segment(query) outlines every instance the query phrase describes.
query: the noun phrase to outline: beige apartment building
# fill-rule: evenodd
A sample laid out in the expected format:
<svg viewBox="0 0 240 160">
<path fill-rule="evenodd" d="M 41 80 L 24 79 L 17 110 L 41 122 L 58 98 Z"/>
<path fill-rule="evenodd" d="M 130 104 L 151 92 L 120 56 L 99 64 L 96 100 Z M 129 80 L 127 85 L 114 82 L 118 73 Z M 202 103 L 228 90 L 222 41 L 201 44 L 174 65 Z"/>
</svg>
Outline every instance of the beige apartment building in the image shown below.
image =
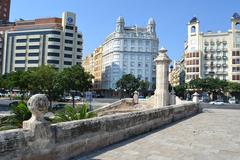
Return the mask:
<svg viewBox="0 0 240 160">
<path fill-rule="evenodd" d="M 83 61 L 83 67 L 87 73 L 88 72 L 91 73 L 94 77 L 93 84 L 93 88 L 94 90 L 98 90 L 101 89 L 102 77 L 102 48 L 101 46 L 97 48 L 96 48 L 92 55 L 91 54 L 87 55 Z"/>
<path fill-rule="evenodd" d="M 185 67 L 186 73 L 185 80 L 188 81 L 198 78 L 208 78 L 206 77 L 218 78 L 222 80 L 226 80 L 230 81 L 239 82 L 240 84 L 240 24 L 240 17 L 238 13 L 234 13 L 234 14 L 231 18 L 231 28 L 226 32 L 220 32 L 222 31 L 215 32 L 209 31 L 205 33 L 200 32 L 200 24 L 197 18 L 194 16 L 188 24 L 188 36 L 187 40 L 185 44 L 185 51 L 184 55 L 185 59 Z"/>
</svg>

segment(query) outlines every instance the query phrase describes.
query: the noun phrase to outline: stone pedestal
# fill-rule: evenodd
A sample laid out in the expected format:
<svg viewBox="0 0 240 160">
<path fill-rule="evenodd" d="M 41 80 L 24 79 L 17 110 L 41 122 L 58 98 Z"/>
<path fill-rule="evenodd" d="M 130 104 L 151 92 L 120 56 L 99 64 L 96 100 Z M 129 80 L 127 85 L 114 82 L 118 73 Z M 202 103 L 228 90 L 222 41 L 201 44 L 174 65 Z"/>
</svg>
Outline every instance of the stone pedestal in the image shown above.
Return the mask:
<svg viewBox="0 0 240 160">
<path fill-rule="evenodd" d="M 170 105 L 175 105 L 176 103 L 176 95 L 174 89 L 172 87 L 172 90 L 170 94 Z"/>
<path fill-rule="evenodd" d="M 138 104 L 139 102 L 139 94 L 136 90 L 134 93 L 133 100 L 133 104 Z"/>
<path fill-rule="evenodd" d="M 161 48 L 159 52 L 160 52 L 158 56 L 155 60 L 156 64 L 156 83 L 155 98 L 155 102 L 154 106 L 157 107 L 161 107 L 169 105 L 169 93 L 168 89 L 169 85 L 168 79 L 169 65 L 171 61 L 167 55 L 166 52 L 168 51 L 164 48 Z"/>
<path fill-rule="evenodd" d="M 199 95 L 196 91 L 193 95 L 193 102 L 199 103 Z"/>
</svg>

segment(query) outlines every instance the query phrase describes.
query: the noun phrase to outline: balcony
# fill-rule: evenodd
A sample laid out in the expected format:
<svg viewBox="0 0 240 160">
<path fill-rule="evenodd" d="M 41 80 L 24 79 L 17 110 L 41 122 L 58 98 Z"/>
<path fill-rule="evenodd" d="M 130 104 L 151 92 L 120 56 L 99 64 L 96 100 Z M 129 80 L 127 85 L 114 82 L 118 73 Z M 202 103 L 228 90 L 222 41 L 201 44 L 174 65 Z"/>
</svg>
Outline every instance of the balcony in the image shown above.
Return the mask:
<svg viewBox="0 0 240 160">
<path fill-rule="evenodd" d="M 225 71 L 217 71 L 216 74 L 221 75 L 226 75 L 228 73 Z"/>
<path fill-rule="evenodd" d="M 219 64 L 215 65 L 219 68 L 221 67 L 221 64 Z"/>
<path fill-rule="evenodd" d="M 210 52 L 209 51 L 209 49 L 205 48 L 204 51 L 206 53 Z"/>
<path fill-rule="evenodd" d="M 221 56 L 216 56 L 216 59 L 219 60 L 221 59 Z"/>
<path fill-rule="evenodd" d="M 205 75 L 214 75 L 216 73 L 213 71 L 205 71 Z"/>
<path fill-rule="evenodd" d="M 215 45 L 215 42 L 213 41 L 210 42 L 211 45 Z"/>
<path fill-rule="evenodd" d="M 227 56 L 223 56 L 223 60 L 227 60 Z"/>
<path fill-rule="evenodd" d="M 223 43 L 225 46 L 227 43 L 227 41 L 224 40 Z"/>
<path fill-rule="evenodd" d="M 227 48 L 223 48 L 223 52 L 227 52 L 228 51 Z"/>
<path fill-rule="evenodd" d="M 215 52 L 215 49 L 211 48 L 210 51 L 211 52 Z"/>
<path fill-rule="evenodd" d="M 225 69 L 227 66 L 227 64 L 222 64 L 222 65 Z"/>
<path fill-rule="evenodd" d="M 206 40 L 204 43 L 207 47 L 209 44 Z"/>
<path fill-rule="evenodd" d="M 216 50 L 217 52 L 221 52 L 221 49 L 217 48 Z"/>
<path fill-rule="evenodd" d="M 218 40 L 217 39 L 216 43 L 218 46 L 222 43 Z"/>
</svg>

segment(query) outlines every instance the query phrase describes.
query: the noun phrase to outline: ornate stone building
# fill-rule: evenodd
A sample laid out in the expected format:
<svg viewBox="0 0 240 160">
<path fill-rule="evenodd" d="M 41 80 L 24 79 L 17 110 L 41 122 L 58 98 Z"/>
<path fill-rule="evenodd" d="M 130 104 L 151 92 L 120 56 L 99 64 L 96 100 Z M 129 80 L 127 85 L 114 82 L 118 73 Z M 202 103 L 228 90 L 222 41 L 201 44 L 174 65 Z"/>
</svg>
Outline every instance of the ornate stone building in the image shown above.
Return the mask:
<svg viewBox="0 0 240 160">
<path fill-rule="evenodd" d="M 192 79 L 209 77 L 238 82 L 240 82 L 240 30 L 239 26 L 240 22 L 240 17 L 238 13 L 234 13 L 231 19 L 231 28 L 226 32 L 217 31 L 219 32 L 214 32 L 208 31 L 210 32 L 204 33 L 200 32 L 200 24 L 197 18 L 194 16 L 188 24 L 188 38 L 186 42 L 185 53 L 186 82 Z"/>
<path fill-rule="evenodd" d="M 102 45 L 103 49 L 102 58 L 102 89 L 112 89 L 116 88 L 116 82 L 125 74 L 133 74 L 134 76 L 146 81 L 150 82 L 151 86 L 155 82 L 155 78 L 156 72 L 155 63 L 153 63 L 154 58 L 158 55 L 158 48 L 159 42 L 156 33 L 156 24 L 154 20 L 150 18 L 146 27 L 129 26 L 125 26 L 125 22 L 123 17 L 119 17 L 116 23 L 116 27 L 115 31 L 108 36 L 107 37 Z"/>
</svg>

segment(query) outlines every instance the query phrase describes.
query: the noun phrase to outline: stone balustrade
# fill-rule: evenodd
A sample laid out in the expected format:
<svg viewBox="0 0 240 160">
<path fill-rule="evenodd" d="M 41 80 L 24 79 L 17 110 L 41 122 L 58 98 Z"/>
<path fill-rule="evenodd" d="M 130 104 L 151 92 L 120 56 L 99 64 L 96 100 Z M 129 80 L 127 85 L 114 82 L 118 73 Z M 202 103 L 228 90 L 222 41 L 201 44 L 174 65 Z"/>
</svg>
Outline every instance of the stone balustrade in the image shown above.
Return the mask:
<svg viewBox="0 0 240 160">
<path fill-rule="evenodd" d="M 42 119 L 42 113 L 46 112 L 44 105 L 48 104 L 47 103 L 43 94 L 30 99 L 32 100 L 27 104 L 32 107 L 31 111 L 36 113 L 32 114 L 35 116 L 28 121 L 24 122 L 24 128 L 22 129 L 9 130 L 0 132 L 0 160 L 40 160 L 44 159 L 51 160 L 66 160 L 71 158 L 117 142 L 149 131 L 170 123 L 193 115 L 199 113 L 199 104 L 195 103 L 191 103 L 168 106 L 164 108 L 158 108 L 128 113 L 111 115 L 89 119 L 53 124 L 46 123 L 44 119 Z M 109 107 L 114 107 L 114 105 Z"/>
</svg>

